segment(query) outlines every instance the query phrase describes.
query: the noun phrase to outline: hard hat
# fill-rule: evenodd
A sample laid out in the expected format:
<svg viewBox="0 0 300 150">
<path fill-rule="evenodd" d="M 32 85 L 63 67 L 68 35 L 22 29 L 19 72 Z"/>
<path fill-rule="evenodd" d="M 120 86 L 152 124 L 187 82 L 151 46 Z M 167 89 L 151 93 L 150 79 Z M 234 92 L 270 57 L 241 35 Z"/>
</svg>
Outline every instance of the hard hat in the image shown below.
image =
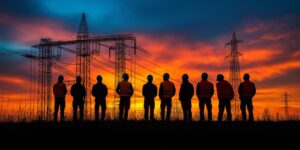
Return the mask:
<svg viewBox="0 0 300 150">
<path fill-rule="evenodd" d="M 182 76 L 182 80 L 185 81 L 187 81 L 189 77 L 188 78 L 188 74 L 183 74 Z"/>
<path fill-rule="evenodd" d="M 203 73 L 202 73 L 201 77 L 203 80 L 207 80 L 208 76 L 209 75 L 205 72 Z"/>
<path fill-rule="evenodd" d="M 148 75 L 147 78 L 148 81 L 151 82 L 153 81 L 153 76 L 152 75 Z"/>
<path fill-rule="evenodd" d="M 100 82 L 102 81 L 102 76 L 100 75 L 97 76 L 97 81 Z"/>
<path fill-rule="evenodd" d="M 129 75 L 126 73 L 123 74 L 123 79 L 126 80 L 130 79 L 129 78 Z"/>
<path fill-rule="evenodd" d="M 163 78 L 164 80 L 168 80 L 170 77 L 168 73 L 164 73 Z"/>
<path fill-rule="evenodd" d="M 243 77 L 245 81 L 246 80 L 249 80 L 250 79 L 250 75 L 247 73 L 245 73 Z"/>
<path fill-rule="evenodd" d="M 76 82 L 81 82 L 81 76 L 77 76 L 76 78 Z"/>
<path fill-rule="evenodd" d="M 218 74 L 217 77 L 217 81 L 221 81 L 224 80 L 224 76 L 222 74 Z"/>
<path fill-rule="evenodd" d="M 58 81 L 62 82 L 64 80 L 64 76 L 63 75 L 59 75 L 58 77 Z"/>
</svg>

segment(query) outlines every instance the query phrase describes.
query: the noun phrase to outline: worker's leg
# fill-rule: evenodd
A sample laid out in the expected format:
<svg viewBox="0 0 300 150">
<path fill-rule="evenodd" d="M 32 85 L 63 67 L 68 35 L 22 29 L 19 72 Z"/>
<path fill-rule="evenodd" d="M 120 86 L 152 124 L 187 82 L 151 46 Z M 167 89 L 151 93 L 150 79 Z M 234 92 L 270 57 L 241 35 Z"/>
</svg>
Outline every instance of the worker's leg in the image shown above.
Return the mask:
<svg viewBox="0 0 300 150">
<path fill-rule="evenodd" d="M 65 98 L 61 98 L 61 102 L 60 111 L 60 119 L 62 123 L 64 121 L 64 117 L 65 105 Z"/>
<path fill-rule="evenodd" d="M 225 104 L 226 108 L 227 116 L 228 121 L 231 122 L 232 120 L 231 107 L 230 100 L 226 100 Z"/>
<path fill-rule="evenodd" d="M 212 107 L 211 100 L 212 99 L 208 98 L 206 104 L 207 109 L 208 113 L 208 121 L 212 121 Z"/>
<path fill-rule="evenodd" d="M 151 99 L 150 108 L 150 120 L 153 121 L 154 119 L 154 113 L 155 103 L 154 98 L 152 101 Z"/>
<path fill-rule="evenodd" d="M 166 120 L 169 121 L 170 121 L 171 111 L 172 106 L 172 102 L 171 98 L 169 99 L 167 99 L 167 113 Z"/>
<path fill-rule="evenodd" d="M 124 100 L 121 96 L 120 100 L 119 109 L 119 120 L 123 120 L 123 114 L 125 106 L 124 104 Z"/>
<path fill-rule="evenodd" d="M 73 107 L 73 121 L 77 121 L 77 112 L 78 106 L 77 101 L 73 100 L 73 105 L 72 103 Z"/>
<path fill-rule="evenodd" d="M 161 120 L 164 121 L 165 117 L 165 111 L 166 103 L 166 99 L 162 99 L 161 102 Z"/>
<path fill-rule="evenodd" d="M 187 119 L 187 114 L 188 116 L 187 112 L 187 108 L 185 100 L 183 100 L 182 99 L 181 104 L 183 115 L 184 120 L 186 123 Z"/>
<path fill-rule="evenodd" d="M 188 121 L 192 121 L 192 115 L 191 106 L 192 108 L 191 100 L 189 100 L 187 104 L 187 110 L 188 116 L 187 114 L 188 118 Z"/>
<path fill-rule="evenodd" d="M 82 101 L 84 100 L 80 101 L 79 105 L 80 115 L 80 121 L 83 121 L 84 111 L 84 101 Z"/>
<path fill-rule="evenodd" d="M 249 113 L 249 121 L 254 121 L 253 108 L 252 99 L 249 99 L 247 104 L 247 108 Z"/>
<path fill-rule="evenodd" d="M 200 121 L 204 121 L 205 119 L 204 113 L 205 103 L 205 99 L 200 99 L 199 101 L 200 115 Z"/>
<path fill-rule="evenodd" d="M 130 98 L 128 97 L 126 98 L 125 109 L 124 120 L 128 120 L 128 114 L 130 107 Z"/>
<path fill-rule="evenodd" d="M 101 104 L 100 102 L 101 108 L 101 120 L 104 121 L 106 116 L 106 100 L 105 99 L 101 100 Z"/>
<path fill-rule="evenodd" d="M 218 121 L 222 121 L 224 110 L 225 105 L 224 104 L 224 100 L 220 99 L 219 102 L 219 110 L 218 117 Z"/>
<path fill-rule="evenodd" d="M 243 98 L 241 98 L 240 104 L 240 108 L 242 115 L 243 122 L 244 121 L 248 120 L 247 119 L 246 114 L 246 102 L 247 100 Z"/>
<path fill-rule="evenodd" d="M 59 98 L 55 97 L 55 102 L 54 115 L 54 121 L 57 122 L 57 118 L 59 107 Z"/>
<path fill-rule="evenodd" d="M 95 111 L 95 121 L 99 121 L 99 107 L 100 103 L 99 100 L 95 100 L 95 109 L 94 107 Z"/>
<path fill-rule="evenodd" d="M 148 102 L 149 100 L 148 99 L 144 99 L 144 120 L 147 121 L 148 121 L 148 113 L 149 107 Z"/>
</svg>

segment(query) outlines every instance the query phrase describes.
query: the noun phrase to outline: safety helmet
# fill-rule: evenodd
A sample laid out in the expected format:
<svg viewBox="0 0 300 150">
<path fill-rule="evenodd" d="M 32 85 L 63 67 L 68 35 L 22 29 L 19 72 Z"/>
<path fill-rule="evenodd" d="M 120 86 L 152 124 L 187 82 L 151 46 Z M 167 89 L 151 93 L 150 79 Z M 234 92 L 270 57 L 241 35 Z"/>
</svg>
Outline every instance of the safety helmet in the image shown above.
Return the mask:
<svg viewBox="0 0 300 150">
<path fill-rule="evenodd" d="M 81 81 L 81 76 L 77 76 L 76 78 L 76 82 L 80 83 Z"/>
<path fill-rule="evenodd" d="M 224 80 L 224 76 L 222 74 L 218 74 L 217 77 L 217 81 L 221 81 Z"/>
<path fill-rule="evenodd" d="M 153 80 L 153 76 L 152 75 L 148 75 L 147 78 L 148 82 L 152 82 Z"/>
<path fill-rule="evenodd" d="M 205 72 L 203 73 L 202 73 L 201 77 L 203 80 L 207 80 L 208 76 L 209 75 Z"/>
<path fill-rule="evenodd" d="M 165 73 L 163 76 L 164 81 L 165 80 L 169 80 L 170 76 L 168 73 Z"/>
<path fill-rule="evenodd" d="M 189 77 L 188 74 L 183 74 L 182 76 L 182 80 L 185 81 L 187 81 Z"/>
<path fill-rule="evenodd" d="M 129 78 L 129 75 L 126 73 L 123 74 L 123 78 L 126 82 Z"/>
<path fill-rule="evenodd" d="M 102 76 L 100 75 L 97 76 L 97 81 L 100 82 L 102 82 Z"/>
<path fill-rule="evenodd" d="M 245 73 L 243 77 L 244 80 L 249 80 L 250 79 L 250 75 L 247 73 Z"/>
<path fill-rule="evenodd" d="M 64 76 L 63 75 L 59 75 L 58 77 L 58 81 L 61 82 L 63 82 L 64 78 Z"/>
</svg>

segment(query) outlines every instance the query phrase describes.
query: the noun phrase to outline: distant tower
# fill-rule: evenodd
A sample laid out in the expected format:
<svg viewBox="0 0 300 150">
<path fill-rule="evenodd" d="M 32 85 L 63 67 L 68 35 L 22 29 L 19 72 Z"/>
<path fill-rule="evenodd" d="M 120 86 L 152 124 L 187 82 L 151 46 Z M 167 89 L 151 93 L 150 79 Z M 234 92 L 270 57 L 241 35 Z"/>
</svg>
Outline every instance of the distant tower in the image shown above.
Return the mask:
<svg viewBox="0 0 300 150">
<path fill-rule="evenodd" d="M 91 55 L 89 42 L 87 40 L 90 38 L 89 33 L 88 27 L 85 14 L 83 12 L 79 28 L 77 34 L 77 40 L 86 40 L 82 42 L 78 42 L 76 46 L 76 75 L 82 77 L 82 83 L 83 85 L 86 89 L 87 97 L 86 95 L 85 108 L 85 117 L 87 120 L 88 115 L 91 115 L 90 109 L 91 105 L 90 86 L 90 67 Z"/>
<path fill-rule="evenodd" d="M 226 46 L 230 45 L 231 47 L 231 53 L 227 56 L 225 57 L 229 59 L 230 65 L 229 81 L 231 84 L 234 90 L 234 102 L 231 104 L 234 105 L 234 113 L 236 119 L 239 118 L 240 111 L 239 110 L 238 90 L 238 87 L 241 81 L 240 74 L 239 56 L 241 56 L 241 55 L 238 51 L 238 44 L 242 42 L 244 41 L 242 41 L 237 39 L 235 32 L 233 32 L 232 39 L 227 43 L 224 45 Z"/>
<path fill-rule="evenodd" d="M 289 112 L 288 99 L 288 95 L 286 91 L 284 94 L 284 101 L 285 107 L 284 105 L 285 111 L 285 119 L 288 120 L 289 118 Z"/>
</svg>

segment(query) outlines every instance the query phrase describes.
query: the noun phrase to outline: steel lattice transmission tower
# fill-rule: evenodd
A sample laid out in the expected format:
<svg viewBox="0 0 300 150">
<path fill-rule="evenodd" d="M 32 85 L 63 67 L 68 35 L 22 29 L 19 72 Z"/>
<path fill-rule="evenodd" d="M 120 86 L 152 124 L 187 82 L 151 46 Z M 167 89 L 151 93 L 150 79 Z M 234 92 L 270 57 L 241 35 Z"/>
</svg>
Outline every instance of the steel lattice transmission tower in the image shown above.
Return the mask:
<svg viewBox="0 0 300 150">
<path fill-rule="evenodd" d="M 231 50 L 230 54 L 225 58 L 229 59 L 230 67 L 229 77 L 229 81 L 231 84 L 234 90 L 234 97 L 232 105 L 234 106 L 234 111 L 235 119 L 238 119 L 239 117 L 240 112 L 239 110 L 238 87 L 241 81 L 240 75 L 240 71 L 239 56 L 241 56 L 241 53 L 239 53 L 238 48 L 238 44 L 242 42 L 244 41 L 242 41 L 237 39 L 236 34 L 234 31 L 232 36 L 232 40 L 225 44 L 225 46 L 231 46 Z"/>
<path fill-rule="evenodd" d="M 90 65 L 91 59 L 90 44 L 88 40 L 90 38 L 89 33 L 88 27 L 85 14 L 83 12 L 79 28 L 77 34 L 77 39 L 78 41 L 82 40 L 82 41 L 77 43 L 76 46 L 76 74 L 77 76 L 81 76 L 82 80 L 82 84 L 86 89 L 87 97 L 86 95 L 85 104 L 85 118 L 88 118 L 88 115 L 91 115 L 90 107 L 91 107 L 90 85 Z"/>
<path fill-rule="evenodd" d="M 135 87 L 136 83 L 136 80 L 135 82 L 136 76 L 135 78 L 136 72 L 136 46 L 136 40 L 134 37 L 126 38 L 126 36 L 123 40 L 122 38 L 115 41 L 115 45 L 109 48 L 109 58 L 111 55 L 111 51 L 114 51 L 115 55 L 114 54 L 115 74 L 115 90 L 119 82 L 121 82 L 123 79 L 122 75 L 127 72 L 130 72 L 130 80 L 133 84 Z M 119 97 L 115 91 L 114 94 L 114 100 L 113 115 L 115 119 L 116 117 L 117 111 L 116 109 L 118 105 L 120 100 Z M 129 58 L 126 57 L 126 50 L 128 53 L 131 57 Z M 126 65 L 126 61 L 130 60 L 128 61 L 130 61 L 128 65 Z M 134 101 L 135 103 L 135 99 L 134 97 Z M 127 40 L 127 45 L 126 43 Z"/>
<path fill-rule="evenodd" d="M 54 48 L 50 43 L 52 42 L 50 38 L 42 38 L 40 42 L 40 46 L 33 46 L 33 48 L 37 48 L 37 54 L 35 55 L 31 54 L 27 54 L 23 55 L 25 57 L 37 60 L 38 62 L 38 69 L 37 73 L 38 81 L 38 87 L 37 108 L 37 116 L 39 120 L 50 120 L 51 118 L 51 110 L 52 88 L 52 70 L 53 62 L 55 58 L 59 58 L 61 55 L 61 50 L 58 48 Z"/>
</svg>

